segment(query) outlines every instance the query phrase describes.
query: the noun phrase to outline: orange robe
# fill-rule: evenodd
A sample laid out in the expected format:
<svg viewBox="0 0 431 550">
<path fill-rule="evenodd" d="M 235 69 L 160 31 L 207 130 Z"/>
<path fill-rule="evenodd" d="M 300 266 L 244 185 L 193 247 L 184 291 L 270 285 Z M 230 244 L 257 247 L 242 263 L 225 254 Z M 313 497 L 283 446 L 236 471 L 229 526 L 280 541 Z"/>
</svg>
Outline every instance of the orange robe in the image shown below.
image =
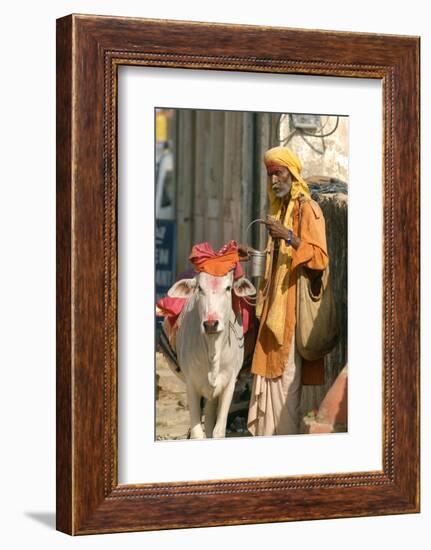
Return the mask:
<svg viewBox="0 0 431 550">
<path fill-rule="evenodd" d="M 269 378 L 275 378 L 281 376 L 288 358 L 290 347 L 296 324 L 296 268 L 300 265 L 316 270 L 324 270 L 328 264 L 328 259 L 324 216 L 319 206 L 314 200 L 304 200 L 301 205 L 301 243 L 297 250 L 293 249 L 292 254 L 292 261 L 289 276 L 286 319 L 285 323 L 283 345 L 278 345 L 274 335 L 265 323 L 268 310 L 268 305 L 271 301 L 273 289 L 274 272 L 272 276 L 269 292 L 263 307 L 259 330 L 253 360 L 251 372 Z M 298 236 L 299 216 L 299 200 L 297 200 L 293 210 L 293 232 Z"/>
</svg>

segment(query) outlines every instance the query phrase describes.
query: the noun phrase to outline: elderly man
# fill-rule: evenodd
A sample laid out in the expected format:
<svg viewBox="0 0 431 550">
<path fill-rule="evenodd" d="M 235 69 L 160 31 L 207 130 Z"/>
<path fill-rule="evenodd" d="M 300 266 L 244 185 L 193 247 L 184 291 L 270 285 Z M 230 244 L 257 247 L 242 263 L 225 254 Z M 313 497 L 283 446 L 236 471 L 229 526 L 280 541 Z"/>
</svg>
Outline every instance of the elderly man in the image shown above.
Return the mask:
<svg viewBox="0 0 431 550">
<path fill-rule="evenodd" d="M 313 292 L 319 293 L 320 287 L 320 276 L 328 263 L 324 217 L 318 204 L 312 200 L 307 184 L 301 176 L 301 163 L 297 156 L 286 147 L 276 147 L 267 151 L 264 158 L 268 176 L 269 215 L 265 224 L 269 233 L 267 250 L 272 251 L 267 257 L 266 270 L 260 290 L 256 312 L 260 325 L 252 363 L 253 385 L 248 417 L 248 429 L 254 435 L 269 435 L 296 434 L 299 430 L 299 409 L 302 385 L 302 359 L 299 355 L 295 345 L 296 305 L 296 270 L 300 264 L 309 270 Z"/>
</svg>

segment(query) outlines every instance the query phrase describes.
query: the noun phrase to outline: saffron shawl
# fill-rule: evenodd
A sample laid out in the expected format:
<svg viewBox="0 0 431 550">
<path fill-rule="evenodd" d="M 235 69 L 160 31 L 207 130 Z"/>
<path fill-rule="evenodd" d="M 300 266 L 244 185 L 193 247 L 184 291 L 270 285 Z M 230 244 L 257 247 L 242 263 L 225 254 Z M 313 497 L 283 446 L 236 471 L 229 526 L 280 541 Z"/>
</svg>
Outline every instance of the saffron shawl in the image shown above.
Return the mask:
<svg viewBox="0 0 431 550">
<path fill-rule="evenodd" d="M 269 300 L 266 324 L 273 334 L 279 346 L 283 344 L 287 305 L 287 300 L 290 270 L 292 261 L 292 246 L 288 244 L 281 238 L 275 267 L 271 270 L 271 257 L 274 245 L 272 237 L 268 235 L 267 250 L 272 252 L 267 255 L 265 273 L 260 288 L 256 310 L 256 317 L 261 318 L 265 298 Z M 307 184 L 301 175 L 302 166 L 300 160 L 289 148 L 279 146 L 265 152 L 264 161 L 267 168 L 278 166 L 286 167 L 292 175 L 292 183 L 290 198 L 282 220 L 283 200 L 276 197 L 272 189 L 270 178 L 268 182 L 269 215 L 279 221 L 288 229 L 292 230 L 294 205 L 296 200 L 301 196 L 310 199 L 311 195 Z M 266 298 L 263 294 L 263 288 L 269 288 L 269 293 Z M 274 279 L 270 285 L 271 274 L 270 270 L 274 273 Z"/>
</svg>

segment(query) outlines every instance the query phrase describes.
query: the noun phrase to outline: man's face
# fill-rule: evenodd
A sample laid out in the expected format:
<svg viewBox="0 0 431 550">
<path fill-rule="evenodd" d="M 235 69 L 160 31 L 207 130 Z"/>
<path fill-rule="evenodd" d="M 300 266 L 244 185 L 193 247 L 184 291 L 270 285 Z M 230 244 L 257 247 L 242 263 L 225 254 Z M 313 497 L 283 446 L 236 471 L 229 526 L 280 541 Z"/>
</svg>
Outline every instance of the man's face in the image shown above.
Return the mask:
<svg viewBox="0 0 431 550">
<path fill-rule="evenodd" d="M 270 181 L 272 189 L 276 197 L 282 199 L 286 198 L 290 193 L 292 185 L 292 176 L 287 167 L 281 166 L 275 166 L 268 169 L 268 176 L 270 177 Z"/>
</svg>

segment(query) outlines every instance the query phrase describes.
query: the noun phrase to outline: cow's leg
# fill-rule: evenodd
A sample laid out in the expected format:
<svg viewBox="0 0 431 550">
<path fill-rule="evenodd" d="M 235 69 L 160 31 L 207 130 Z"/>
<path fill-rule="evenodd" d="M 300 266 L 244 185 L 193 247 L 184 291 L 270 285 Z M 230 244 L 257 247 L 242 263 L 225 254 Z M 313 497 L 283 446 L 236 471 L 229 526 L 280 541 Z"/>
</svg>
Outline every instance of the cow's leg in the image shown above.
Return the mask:
<svg viewBox="0 0 431 550">
<path fill-rule="evenodd" d="M 191 439 L 199 439 L 206 438 L 201 424 L 201 417 L 200 396 L 190 382 L 187 386 L 187 392 L 188 402 L 191 424 L 191 433 L 190 435 Z"/>
<path fill-rule="evenodd" d="M 231 404 L 234 391 L 236 378 L 233 378 L 219 397 L 217 415 L 217 421 L 213 433 L 213 438 L 221 438 L 225 437 L 227 420 L 229 409 Z"/>
<path fill-rule="evenodd" d="M 213 432 L 216 420 L 217 407 L 218 399 L 214 398 L 215 399 L 207 399 L 205 406 L 205 429 L 206 437 L 213 437 Z"/>
</svg>

